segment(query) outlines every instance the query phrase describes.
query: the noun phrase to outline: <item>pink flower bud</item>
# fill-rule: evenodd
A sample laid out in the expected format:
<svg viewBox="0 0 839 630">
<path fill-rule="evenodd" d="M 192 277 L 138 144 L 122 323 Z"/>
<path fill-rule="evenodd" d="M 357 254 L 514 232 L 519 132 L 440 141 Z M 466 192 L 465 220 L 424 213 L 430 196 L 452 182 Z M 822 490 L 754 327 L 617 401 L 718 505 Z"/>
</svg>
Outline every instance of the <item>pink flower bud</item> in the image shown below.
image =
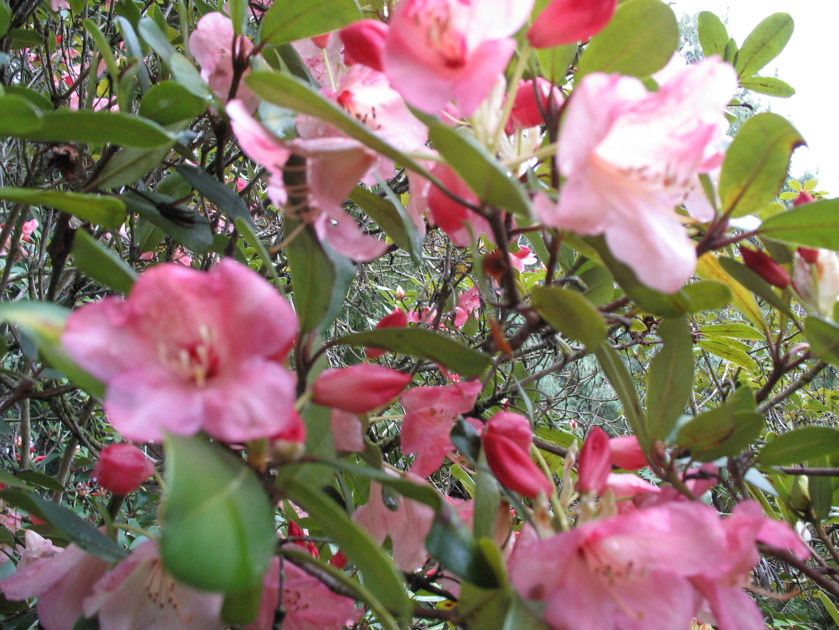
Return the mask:
<svg viewBox="0 0 839 630">
<path fill-rule="evenodd" d="M 376 329 L 394 327 L 406 327 L 408 322 L 408 317 L 406 313 L 397 307 L 394 311 L 382 318 L 376 326 Z M 373 348 L 365 348 L 365 354 L 368 358 L 373 359 L 386 354 L 385 350 Z"/>
<path fill-rule="evenodd" d="M 520 81 L 509 120 L 505 130 L 508 135 L 519 129 L 524 129 L 541 125 L 545 123 L 543 112 L 557 112 L 562 100 L 561 92 L 544 78 L 538 77 L 535 90 L 533 80 L 524 80 Z M 537 92 L 541 100 L 541 109 L 537 96 Z"/>
<path fill-rule="evenodd" d="M 511 412 L 498 412 L 489 419 L 486 424 L 484 430 L 485 434 L 491 433 L 501 435 L 514 442 L 524 453 L 529 453 L 532 444 L 533 438 L 532 430 L 529 421 L 523 416 L 519 414 Z"/>
<path fill-rule="evenodd" d="M 589 433 L 583 445 L 580 456 L 577 487 L 579 491 L 600 493 L 606 485 L 612 466 L 609 436 L 599 427 L 595 427 Z"/>
<path fill-rule="evenodd" d="M 647 466 L 647 462 L 636 436 L 628 436 L 610 439 L 609 444 L 612 465 L 625 470 L 636 470 Z"/>
<path fill-rule="evenodd" d="M 305 424 L 298 412 L 293 410 L 290 416 L 287 426 L 280 432 L 270 437 L 269 442 L 272 455 L 277 459 L 284 461 L 293 461 L 299 459 L 303 454 L 305 450 L 306 428 Z"/>
<path fill-rule="evenodd" d="M 606 26 L 613 16 L 619 0 L 553 0 L 538 16 L 527 34 L 528 41 L 536 48 L 546 48 L 568 44 L 588 39 Z"/>
<path fill-rule="evenodd" d="M 93 471 L 92 478 L 96 480 L 100 486 L 116 495 L 124 495 L 134 490 L 154 473 L 154 465 L 139 448 L 127 443 L 119 443 L 108 446 L 101 451 L 99 459 Z"/>
<path fill-rule="evenodd" d="M 344 59 L 347 64 L 359 63 L 380 72 L 383 72 L 382 59 L 382 53 L 388 31 L 388 24 L 372 19 L 364 19 L 344 27 L 340 32 L 340 36 L 344 45 Z"/>
<path fill-rule="evenodd" d="M 504 486 L 526 497 L 535 498 L 541 493 L 550 494 L 554 486 L 533 461 L 528 452 L 523 450 L 514 440 L 500 433 L 490 431 L 483 434 L 483 446 L 489 466 L 498 481 Z"/>
<path fill-rule="evenodd" d="M 791 280 L 788 272 L 768 255 L 759 250 L 755 250 L 741 245 L 739 249 L 745 264 L 763 278 L 768 283 L 779 288 L 784 289 L 789 285 Z"/>
<path fill-rule="evenodd" d="M 412 380 L 412 376 L 390 368 L 368 364 L 359 364 L 348 367 L 327 370 L 320 375 L 313 386 L 313 400 L 316 404 L 353 413 L 365 413 L 383 405 L 395 398 Z"/>
<path fill-rule="evenodd" d="M 797 198 L 793 202 L 793 206 L 797 207 L 804 204 L 809 203 L 814 201 L 814 197 L 808 192 L 803 189 L 799 194 Z"/>
<path fill-rule="evenodd" d="M 23 223 L 22 230 L 22 235 L 23 239 L 29 241 L 30 237 L 39 226 L 39 221 L 36 219 L 32 219 Z"/>
</svg>

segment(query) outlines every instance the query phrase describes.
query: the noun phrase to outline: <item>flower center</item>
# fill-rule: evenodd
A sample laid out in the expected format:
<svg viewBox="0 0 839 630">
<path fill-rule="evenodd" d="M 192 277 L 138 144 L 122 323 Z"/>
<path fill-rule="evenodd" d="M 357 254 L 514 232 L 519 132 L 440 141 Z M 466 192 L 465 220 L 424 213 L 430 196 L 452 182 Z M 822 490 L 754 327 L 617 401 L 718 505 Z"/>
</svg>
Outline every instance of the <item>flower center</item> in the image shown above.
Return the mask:
<svg viewBox="0 0 839 630">
<path fill-rule="evenodd" d="M 182 344 L 173 350 L 164 347 L 160 348 L 161 359 L 179 377 L 185 381 L 191 381 L 200 387 L 204 386 L 210 378 L 218 374 L 220 361 L 216 348 L 216 341 L 214 333 L 207 326 L 203 325 L 199 328 L 199 340 L 188 344 Z"/>
<path fill-rule="evenodd" d="M 161 560 L 156 559 L 152 560 L 150 569 L 144 585 L 145 594 L 151 605 L 163 610 L 169 606 L 173 611 L 184 624 L 189 624 L 192 620 L 192 615 L 185 615 L 180 608 L 175 592 L 175 583 L 163 567 Z"/>
<path fill-rule="evenodd" d="M 429 2 L 418 2 L 411 13 L 411 17 L 417 26 L 425 35 L 426 43 L 430 50 L 434 51 L 442 64 L 449 69 L 461 69 L 466 65 L 467 47 L 466 37 L 453 26 L 450 5 L 445 1 L 435 1 Z"/>
</svg>

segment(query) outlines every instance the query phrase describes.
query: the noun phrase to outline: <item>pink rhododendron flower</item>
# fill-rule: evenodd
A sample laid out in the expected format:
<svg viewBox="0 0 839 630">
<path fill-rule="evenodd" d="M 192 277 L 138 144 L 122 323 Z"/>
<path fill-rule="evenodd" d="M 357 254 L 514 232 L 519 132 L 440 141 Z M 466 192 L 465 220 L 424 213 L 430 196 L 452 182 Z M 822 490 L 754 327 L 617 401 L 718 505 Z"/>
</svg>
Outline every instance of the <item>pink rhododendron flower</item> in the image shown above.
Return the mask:
<svg viewBox="0 0 839 630">
<path fill-rule="evenodd" d="M 625 470 L 636 470 L 646 467 L 648 464 L 636 436 L 626 436 L 622 437 L 610 438 L 609 443 L 609 447 L 612 465 Z"/>
<path fill-rule="evenodd" d="M 61 342 L 73 359 L 107 385 L 104 408 L 114 426 L 131 441 L 160 441 L 165 431 L 188 436 L 202 429 L 217 439 L 230 443 L 268 437 L 283 431 L 294 420 L 295 378 L 282 364 L 290 350 L 297 331 L 297 318 L 288 303 L 270 284 L 253 271 L 231 259 L 223 259 L 208 274 L 169 263 L 153 267 L 139 276 L 127 299 L 113 297 L 81 307 L 69 317 Z"/>
<path fill-rule="evenodd" d="M 388 25 L 378 20 L 365 19 L 353 23 L 340 30 L 340 37 L 344 45 L 344 56 L 346 64 L 359 63 L 379 72 L 383 72 L 382 55 L 388 31 Z"/>
<path fill-rule="evenodd" d="M 373 480 L 371 484 L 368 502 L 357 509 L 352 518 L 366 529 L 378 544 L 382 544 L 387 536 L 391 537 L 394 563 L 403 571 L 413 571 L 423 567 L 428 555 L 423 542 L 430 531 L 435 511 L 429 506 L 394 493 L 393 497 L 396 503 L 396 509 L 391 509 L 385 505 L 382 495 L 382 486 Z M 405 473 L 407 479 L 423 484 L 423 480 L 410 473 Z"/>
<path fill-rule="evenodd" d="M 609 439 L 608 435 L 599 427 L 594 427 L 589 433 L 585 440 L 580 453 L 577 487 L 581 492 L 588 492 L 601 493 L 605 486 L 612 467 Z"/>
<path fill-rule="evenodd" d="M 798 248 L 794 258 L 793 277 L 793 285 L 796 291 L 803 301 L 811 305 L 823 316 L 830 317 L 839 296 L 839 255 L 832 251 L 824 249 L 814 249 Z"/>
<path fill-rule="evenodd" d="M 529 421 L 524 416 L 509 412 L 499 412 L 488 420 L 483 432 L 482 441 L 488 464 L 496 478 L 502 485 L 526 497 L 535 498 L 541 493 L 547 496 L 553 491 L 553 485 L 538 466 L 532 461 L 530 454 L 533 436 Z"/>
<path fill-rule="evenodd" d="M 127 443 L 111 444 L 102 450 L 92 474 L 92 479 L 96 480 L 103 488 L 115 494 L 124 495 L 136 489 L 154 473 L 154 466 L 142 451 L 133 445 Z"/>
<path fill-rule="evenodd" d="M 319 405 L 358 414 L 369 412 L 393 400 L 412 380 L 413 376 L 387 367 L 371 364 L 358 364 L 349 367 L 328 369 L 319 376 L 313 386 L 313 402 Z"/>
<path fill-rule="evenodd" d="M 109 571 L 94 584 L 92 593 L 84 600 L 84 613 L 86 617 L 98 616 L 100 630 L 215 630 L 223 627 L 219 616 L 223 597 L 219 594 L 200 592 L 174 581 L 165 569 L 158 555 L 157 541 L 146 541 L 138 546 L 131 554 Z"/>
<path fill-rule="evenodd" d="M 450 438 L 450 433 L 458 415 L 466 413 L 472 409 L 482 389 L 479 379 L 445 386 L 429 387 L 418 387 L 405 392 L 399 397 L 406 413 L 403 422 L 401 436 L 401 448 L 407 454 L 415 453 L 417 456 L 411 470 L 414 474 L 425 477 L 437 470 L 443 462 L 447 454 L 455 450 Z"/>
<path fill-rule="evenodd" d="M 474 0 L 468 3 L 461 0 L 404 0 L 397 5 L 391 18 L 382 56 L 382 65 L 391 85 L 414 107 L 430 114 L 437 113 L 452 99 L 464 115 L 469 116 L 492 89 L 498 76 L 503 73 L 515 49 L 515 41 L 509 37 L 519 29 L 529 16 L 534 0 Z"/>
<path fill-rule="evenodd" d="M 356 623 L 363 614 L 363 610 L 356 608 L 354 600 L 334 593 L 320 581 L 287 560 L 281 564 L 279 558 L 273 557 L 263 581 L 263 593 L 257 620 L 244 626 L 246 630 L 272 630 L 282 587 L 282 603 L 285 614 L 282 623 L 283 630 L 337 630 Z M 281 570 L 283 574 L 282 583 L 280 577 Z"/>
<path fill-rule="evenodd" d="M 467 247 L 472 244 L 473 236 L 477 238 L 483 233 L 491 234 L 491 229 L 487 220 L 465 206 L 455 201 L 446 195 L 436 186 L 431 186 L 427 191 L 427 206 L 434 223 L 443 230 L 454 244 L 461 247 Z M 465 201 L 475 205 L 480 203 L 477 197 L 452 168 L 445 164 L 437 164 L 431 171 L 440 181 L 444 187 Z"/>
<path fill-rule="evenodd" d="M 696 264 L 695 250 L 674 209 L 697 174 L 711 170 L 719 159 L 718 144 L 728 126 L 722 111 L 737 87 L 733 67 L 712 58 L 688 68 L 660 86 L 657 92 L 649 93 L 638 79 L 618 75 L 588 74 L 576 89 L 567 109 L 560 134 L 559 169 L 566 178 L 557 207 L 540 195 L 535 203 L 545 224 L 590 235 L 603 234 L 614 257 L 631 267 L 641 282 L 657 290 L 675 293 L 692 274 Z"/>
<path fill-rule="evenodd" d="M 360 452 L 365 451 L 364 429 L 360 418 L 356 414 L 333 408 L 331 416 L 331 423 L 333 443 L 337 451 Z"/>
<path fill-rule="evenodd" d="M 763 278 L 767 282 L 772 285 L 782 289 L 786 288 L 791 282 L 790 276 L 786 269 L 779 264 L 769 255 L 761 250 L 757 250 L 740 244 L 739 249 L 740 253 L 746 266 Z"/>
<path fill-rule="evenodd" d="M 363 233 L 353 219 L 343 211 L 342 205 L 351 190 L 375 161 L 375 155 L 356 141 L 342 137 L 319 138 L 282 141 L 277 138 L 251 116 L 241 101 L 233 100 L 226 106 L 232 127 L 242 149 L 250 158 L 266 167 L 271 176 L 267 194 L 275 205 L 284 206 L 289 198 L 283 182 L 283 169 L 292 153 L 306 159 L 306 183 L 309 215 L 303 217 L 312 224 L 319 238 L 328 242 L 335 251 L 357 261 L 369 261 L 381 255 L 387 247 L 386 243 Z M 289 208 L 292 213 L 303 208 Z"/>
<path fill-rule="evenodd" d="M 524 271 L 525 266 L 534 264 L 538 262 L 538 260 L 528 247 L 520 247 L 519 251 L 509 253 L 509 259 L 510 265 L 515 269 L 520 272 Z"/>
<path fill-rule="evenodd" d="M 505 133 L 509 135 L 518 130 L 539 126 L 545 123 L 544 114 L 557 113 L 563 100 L 560 90 L 542 77 L 537 77 L 534 88 L 534 80 L 523 80 L 519 83 L 510 117 L 506 124 Z"/>
<path fill-rule="evenodd" d="M 615 12 L 619 0 L 552 0 L 536 19 L 526 35 L 534 48 L 546 48 L 568 44 L 587 39 L 603 29 L 611 19 Z"/>
<path fill-rule="evenodd" d="M 382 318 L 377 324 L 375 328 L 389 328 L 393 327 L 400 328 L 406 327 L 408 323 L 408 315 L 399 308 L 395 308 L 392 312 Z M 377 348 L 367 347 L 364 354 L 370 359 L 378 358 L 387 352 Z"/>
</svg>

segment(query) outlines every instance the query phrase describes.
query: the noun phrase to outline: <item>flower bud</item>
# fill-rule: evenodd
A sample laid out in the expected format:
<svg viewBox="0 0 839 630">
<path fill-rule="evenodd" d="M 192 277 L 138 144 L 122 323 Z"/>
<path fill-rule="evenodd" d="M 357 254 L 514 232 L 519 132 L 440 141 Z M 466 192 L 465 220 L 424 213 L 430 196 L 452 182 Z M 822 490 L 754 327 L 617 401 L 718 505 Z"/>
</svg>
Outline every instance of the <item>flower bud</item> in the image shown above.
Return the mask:
<svg viewBox="0 0 839 630">
<path fill-rule="evenodd" d="M 504 486 L 525 497 L 536 498 L 541 493 L 548 495 L 553 491 L 553 484 L 533 461 L 529 453 L 532 440 L 532 431 L 526 418 L 517 414 L 508 412 L 500 412 L 492 417 L 487 423 L 482 438 L 484 451 L 489 465 L 497 480 Z"/>
<path fill-rule="evenodd" d="M 124 495 L 134 490 L 154 473 L 154 465 L 139 448 L 127 443 L 119 443 L 108 446 L 101 451 L 99 459 L 92 473 L 92 478 L 98 482 L 100 486 L 116 495 Z"/>
<path fill-rule="evenodd" d="M 369 364 L 359 364 L 348 367 L 327 370 L 320 375 L 313 386 L 313 401 L 319 405 L 353 413 L 365 413 L 383 405 L 397 396 L 412 381 L 412 376 L 390 368 Z"/>
<path fill-rule="evenodd" d="M 378 323 L 375 328 L 406 327 L 408 323 L 408 317 L 406 313 L 397 307 L 393 312 L 383 317 Z M 385 350 L 374 348 L 365 348 L 365 355 L 371 359 L 377 358 L 385 354 Z"/>
<path fill-rule="evenodd" d="M 533 435 L 530 423 L 524 416 L 516 413 L 503 411 L 496 413 L 487 422 L 484 429 L 485 434 L 489 433 L 502 435 L 508 439 L 513 441 L 522 451 L 529 454 L 533 439 Z"/>
<path fill-rule="evenodd" d="M 611 453 L 608 435 L 599 427 L 595 427 L 589 433 L 583 445 L 580 456 L 579 463 L 577 489 L 583 492 L 591 492 L 600 493 L 605 486 L 612 468 Z"/>
<path fill-rule="evenodd" d="M 505 132 L 509 135 L 518 130 L 538 126 L 545 123 L 543 112 L 557 112 L 562 101 L 561 92 L 544 78 L 538 77 L 534 88 L 534 80 L 524 80 L 520 81 Z M 542 97 L 540 106 L 538 97 Z"/>
<path fill-rule="evenodd" d="M 625 470 L 637 470 L 648 465 L 646 459 L 636 436 L 626 436 L 626 437 L 610 438 L 609 445 L 612 465 Z"/>
<path fill-rule="evenodd" d="M 613 16 L 619 0 L 553 0 L 538 16 L 527 34 L 528 39 L 534 48 L 546 48 L 568 44 L 587 39 L 604 28 Z"/>
<path fill-rule="evenodd" d="M 824 249 L 814 250 L 800 247 L 796 253 L 793 269 L 794 288 L 803 301 L 811 305 L 823 316 L 830 316 L 839 295 L 839 256 L 834 252 Z"/>
<path fill-rule="evenodd" d="M 793 202 L 793 206 L 795 207 L 812 202 L 814 201 L 814 197 L 808 192 L 803 189 L 799 194 L 797 198 Z"/>
<path fill-rule="evenodd" d="M 289 420 L 287 427 L 281 432 L 270 437 L 269 440 L 270 454 L 276 460 L 283 462 L 295 461 L 301 457 L 305 450 L 306 429 L 305 424 L 299 413 L 293 411 Z"/>
<path fill-rule="evenodd" d="M 749 248 L 741 245 L 739 249 L 745 265 L 762 277 L 768 283 L 779 288 L 784 289 L 790 284 L 791 280 L 788 272 L 768 255 L 762 251 Z"/>
<path fill-rule="evenodd" d="M 321 35 L 315 36 L 311 38 L 312 42 L 320 49 L 324 49 L 327 47 L 331 33 L 326 33 Z"/>
<path fill-rule="evenodd" d="M 344 45 L 344 59 L 347 64 L 360 63 L 382 73 L 382 53 L 388 32 L 388 27 L 385 23 L 371 19 L 364 19 L 344 27 L 340 32 L 340 36 Z"/>
</svg>

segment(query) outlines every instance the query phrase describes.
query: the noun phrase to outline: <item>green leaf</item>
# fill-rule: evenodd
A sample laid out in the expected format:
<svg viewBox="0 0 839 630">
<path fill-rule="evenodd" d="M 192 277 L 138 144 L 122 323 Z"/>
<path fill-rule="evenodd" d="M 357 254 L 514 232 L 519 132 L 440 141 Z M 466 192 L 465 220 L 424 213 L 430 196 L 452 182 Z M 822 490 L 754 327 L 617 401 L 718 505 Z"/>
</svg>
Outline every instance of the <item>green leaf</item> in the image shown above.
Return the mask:
<svg viewBox="0 0 839 630">
<path fill-rule="evenodd" d="M 799 428 L 774 438 L 760 451 L 757 460 L 759 464 L 767 466 L 781 466 L 801 463 L 807 460 L 823 456 L 834 456 L 839 454 L 839 430 L 823 426 L 809 426 Z"/>
<path fill-rule="evenodd" d="M 128 294 L 137 276 L 136 272 L 111 250 L 100 243 L 85 230 L 77 230 L 73 239 L 72 253 L 78 268 L 97 281 L 119 293 Z"/>
<path fill-rule="evenodd" d="M 144 96 L 141 102 L 139 110 L 140 115 L 151 120 L 160 125 L 165 126 L 186 120 L 191 120 L 206 109 L 207 101 L 197 96 L 175 81 L 167 80 L 153 86 Z"/>
<path fill-rule="evenodd" d="M 771 96 L 786 98 L 793 96 L 796 93 L 794 88 L 782 80 L 774 77 L 751 77 L 753 78 L 742 79 L 740 82 L 741 87 L 759 93 Z"/>
<path fill-rule="evenodd" d="M 736 411 L 733 405 L 726 403 L 716 408 L 698 415 L 681 427 L 676 440 L 678 445 L 690 451 L 691 458 L 703 462 L 709 462 L 724 456 L 732 457 L 742 452 L 751 442 L 759 437 L 765 425 L 765 418 L 762 414 L 751 411 Z"/>
<path fill-rule="evenodd" d="M 88 222 L 105 227 L 111 230 L 118 230 L 125 220 L 126 214 L 126 207 L 124 202 L 117 198 L 108 196 L 61 191 L 56 191 L 22 188 L 0 187 L 0 199 L 22 204 L 48 206 L 76 216 Z"/>
<path fill-rule="evenodd" d="M 490 205 L 507 210 L 525 218 L 530 218 L 530 204 L 523 187 L 515 178 L 510 176 L 505 168 L 465 129 L 457 130 L 429 116 L 418 114 L 419 118 L 429 126 L 429 137 L 434 147 L 448 162 L 480 200 Z"/>
<path fill-rule="evenodd" d="M 602 343 L 595 353 L 604 373 L 608 379 L 623 405 L 625 416 L 632 430 L 645 450 L 649 447 L 651 441 L 646 425 L 644 413 L 637 395 L 634 382 L 619 354 L 606 342 Z"/>
<path fill-rule="evenodd" d="M 418 259 L 421 248 L 421 240 L 415 225 L 405 211 L 401 204 L 397 205 L 361 186 L 357 186 L 350 195 L 350 200 L 357 205 L 381 227 L 384 231 L 399 247 Z"/>
<path fill-rule="evenodd" d="M 40 46 L 45 43 L 44 36 L 34 30 L 25 28 L 13 28 L 6 33 L 5 38 L 9 44 L 9 48 L 13 50 L 17 50 Z"/>
<path fill-rule="evenodd" d="M 253 228 L 251 223 L 246 222 L 243 218 L 237 218 L 234 223 L 235 226 L 246 243 L 255 249 L 257 254 L 263 262 L 264 267 L 271 276 L 275 283 L 279 283 L 279 277 L 272 261 L 269 253 Z"/>
<path fill-rule="evenodd" d="M 768 63 L 779 55 L 786 45 L 793 33 L 794 25 L 792 17 L 786 13 L 776 13 L 764 19 L 747 37 L 740 48 L 735 67 L 739 78 L 745 78 L 753 76 Z"/>
<path fill-rule="evenodd" d="M 470 378 L 478 376 L 491 365 L 491 358 L 487 355 L 467 347 L 447 337 L 426 329 L 411 327 L 407 328 L 382 328 L 348 335 L 335 340 L 333 344 L 360 347 L 372 347 L 426 359 L 439 363 L 461 375 Z"/>
<path fill-rule="evenodd" d="M 224 598 L 221 613 L 222 620 L 231 624 L 246 624 L 253 621 L 257 616 L 259 612 L 263 593 L 263 584 L 259 583 L 248 589 L 243 591 L 227 594 Z"/>
<path fill-rule="evenodd" d="M 827 321 L 817 317 L 810 316 L 805 319 L 805 336 L 810 345 L 810 350 L 813 356 L 822 360 L 835 366 L 839 366 L 839 326 L 832 322 Z"/>
<path fill-rule="evenodd" d="M 229 220 L 234 221 L 240 219 L 248 223 L 251 227 L 255 227 L 251 214 L 246 204 L 236 192 L 205 171 L 196 167 L 184 164 L 176 167 L 176 171 L 194 188 L 214 204 Z"/>
<path fill-rule="evenodd" d="M 450 505 L 442 504 L 434 520 L 425 541 L 425 545 L 429 553 L 445 567 L 457 576 L 481 588 L 493 588 L 499 585 L 500 578 L 493 569 L 483 551 L 469 530 Z"/>
<path fill-rule="evenodd" d="M 735 218 L 755 211 L 770 203 L 780 190 L 787 177 L 788 167 L 793 151 L 806 143 L 797 130 L 781 116 L 771 113 L 760 113 L 747 120 L 727 151 L 720 177 L 719 194 L 723 211 Z"/>
<path fill-rule="evenodd" d="M 234 30 L 234 35 L 237 37 L 243 33 L 246 29 L 248 2 L 245 0 L 230 0 L 228 5 Z"/>
<path fill-rule="evenodd" d="M 213 234 L 207 220 L 202 216 L 192 213 L 194 224 L 188 228 L 174 223 L 165 218 L 154 204 L 132 192 L 127 192 L 123 197 L 129 207 L 143 218 L 158 226 L 177 241 L 193 252 L 200 254 L 208 252 L 213 245 Z M 155 193 L 147 192 L 148 197 L 168 204 L 172 199 Z"/>
<path fill-rule="evenodd" d="M 822 199 L 776 215 L 763 222 L 760 228 L 760 233 L 779 241 L 798 246 L 839 250 L 839 199 Z"/>
<path fill-rule="evenodd" d="M 120 112 L 82 110 L 76 111 L 63 109 L 42 114 L 42 127 L 29 131 L 17 130 L 8 134 L 23 139 L 46 142 L 81 142 L 98 144 L 111 143 L 125 146 L 143 148 L 152 148 L 171 143 L 173 139 L 162 127 L 149 120 Z"/>
<path fill-rule="evenodd" d="M 791 317 L 793 316 L 788 304 L 781 299 L 771 286 L 756 273 L 741 263 L 730 258 L 720 256 L 719 261 L 721 268 L 743 286 L 748 289 L 753 293 L 764 300 L 777 309 Z"/>
<path fill-rule="evenodd" d="M 51 100 L 39 92 L 22 86 L 8 86 L 3 86 L 4 93 L 8 96 L 19 96 L 24 98 L 41 111 L 51 111 L 53 108 Z M 0 98 L 1 103 L 3 98 Z"/>
<path fill-rule="evenodd" d="M 606 339 L 607 331 L 606 326 L 599 311 L 579 292 L 561 287 L 546 287 L 538 286 L 533 288 L 531 299 L 532 306 L 552 327 L 567 337 L 583 343 L 588 352 L 593 352 Z"/>
<path fill-rule="evenodd" d="M 552 82 L 555 86 L 561 86 L 565 83 L 565 79 L 569 69 L 577 55 L 578 49 L 578 43 L 565 44 L 567 45 L 536 49 L 535 52 L 539 62 L 540 74 Z"/>
<path fill-rule="evenodd" d="M 100 532 L 93 526 L 80 518 L 71 510 L 63 506 L 43 499 L 38 496 L 19 489 L 5 489 L 0 492 L 1 499 L 51 524 L 81 549 L 107 562 L 117 562 L 128 555 L 123 549 L 112 540 Z"/>
<path fill-rule="evenodd" d="M 43 125 L 42 116 L 42 111 L 32 104 L 29 99 L 19 95 L 8 93 L 0 96 L 0 135 L 5 136 L 33 133 L 40 129 Z"/>
<path fill-rule="evenodd" d="M 3 36 L 8 30 L 11 24 L 12 13 L 6 1 L 7 0 L 0 0 L 0 36 Z"/>
<path fill-rule="evenodd" d="M 598 34 L 593 37 L 582 54 L 576 78 L 578 84 L 582 77 L 591 72 L 617 73 L 639 77 L 649 76 L 666 65 L 678 47 L 679 39 L 679 29 L 675 14 L 671 8 L 659 0 L 628 0 L 620 5 L 611 22 Z"/>
<path fill-rule="evenodd" d="M 681 416 L 693 386 L 694 364 L 691 330 L 685 317 L 663 319 L 657 330 L 663 341 L 663 347 L 650 362 L 647 391 L 647 426 L 651 440 L 665 439 L 673 428 L 677 420 Z"/>
<path fill-rule="evenodd" d="M 161 163 L 168 154 L 172 143 L 152 150 L 146 149 L 122 148 L 107 164 L 93 184 L 96 188 L 107 189 L 118 188 L 135 182 L 155 168 L 161 165 Z"/>
<path fill-rule="evenodd" d="M 734 346 L 734 340 L 729 338 L 724 340 L 706 339 L 700 339 L 697 343 L 697 345 L 713 355 L 722 358 L 755 374 L 759 374 L 759 368 L 757 362 L 743 348 Z"/>
<path fill-rule="evenodd" d="M 177 52 L 155 21 L 149 17 L 143 17 L 139 22 L 137 29 L 140 35 L 147 44 L 157 53 L 161 60 L 168 64 L 170 57 Z"/>
<path fill-rule="evenodd" d="M 17 473 L 17 478 L 32 484 L 51 490 L 59 492 L 63 492 L 65 489 L 59 482 L 52 477 L 36 470 L 27 470 Z"/>
<path fill-rule="evenodd" d="M 702 11 L 698 17 L 698 34 L 703 53 L 706 58 L 715 55 L 723 57 L 729 37 L 726 28 L 718 16 L 713 13 L 706 11 Z"/>
<path fill-rule="evenodd" d="M 403 619 L 409 619 L 411 610 L 411 602 L 406 595 L 404 578 L 378 544 L 375 543 L 366 531 L 350 519 L 346 513 L 334 502 L 322 493 L 292 477 L 284 480 L 282 489 L 286 496 L 308 513 L 318 525 L 338 546 L 352 563 L 360 570 L 363 585 L 389 609 Z"/>
<path fill-rule="evenodd" d="M 276 0 L 264 17 L 260 29 L 260 42 L 268 42 L 276 45 L 294 41 L 330 32 L 361 19 L 361 12 L 355 0 Z"/>
<path fill-rule="evenodd" d="M 825 593 L 820 590 L 816 590 L 815 594 L 820 600 L 824 606 L 834 623 L 839 627 L 839 610 L 833 602 L 829 598 Z"/>
<path fill-rule="evenodd" d="M 723 324 L 715 324 L 703 326 L 699 331 L 703 336 L 712 337 L 730 337 L 738 339 L 759 340 L 764 340 L 765 336 L 762 332 L 747 324 L 741 323 L 727 323 Z"/>
<path fill-rule="evenodd" d="M 323 331 L 334 321 L 343 305 L 349 285 L 354 275 L 354 268 L 347 259 L 332 252 L 306 226 L 287 246 L 288 261 L 292 282 L 293 299 L 303 332 Z M 297 228 L 298 222 L 287 217 L 285 223 L 290 234 Z"/>
<path fill-rule="evenodd" d="M 193 64 L 182 54 L 176 52 L 167 59 L 173 75 L 177 82 L 193 95 L 203 100 L 215 100 L 214 95 L 207 84 Z"/>
<path fill-rule="evenodd" d="M 160 552 L 166 568 L 178 579 L 202 589 L 226 593 L 242 592 L 261 584 L 276 543 L 273 510 L 258 478 L 239 458 L 196 437 L 170 435 L 165 440 L 167 490 L 162 506 Z"/>
</svg>

